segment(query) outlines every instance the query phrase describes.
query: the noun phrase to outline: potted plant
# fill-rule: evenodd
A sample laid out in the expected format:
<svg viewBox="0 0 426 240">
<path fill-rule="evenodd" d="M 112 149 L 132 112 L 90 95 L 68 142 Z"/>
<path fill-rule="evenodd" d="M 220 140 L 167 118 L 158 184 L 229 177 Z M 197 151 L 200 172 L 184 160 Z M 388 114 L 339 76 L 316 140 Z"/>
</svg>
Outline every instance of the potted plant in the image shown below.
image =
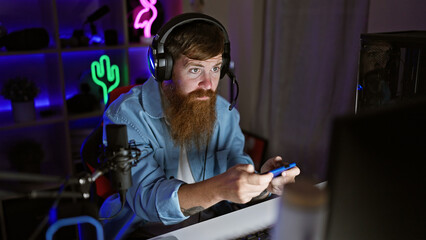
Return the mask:
<svg viewBox="0 0 426 240">
<path fill-rule="evenodd" d="M 16 77 L 12 78 L 5 82 L 2 89 L 1 94 L 5 98 L 11 100 L 12 106 L 13 115 L 16 122 L 23 122 L 33 120 L 35 119 L 35 113 L 34 98 L 38 95 L 40 91 L 39 87 L 35 83 L 35 82 L 30 80 L 26 77 Z"/>
</svg>

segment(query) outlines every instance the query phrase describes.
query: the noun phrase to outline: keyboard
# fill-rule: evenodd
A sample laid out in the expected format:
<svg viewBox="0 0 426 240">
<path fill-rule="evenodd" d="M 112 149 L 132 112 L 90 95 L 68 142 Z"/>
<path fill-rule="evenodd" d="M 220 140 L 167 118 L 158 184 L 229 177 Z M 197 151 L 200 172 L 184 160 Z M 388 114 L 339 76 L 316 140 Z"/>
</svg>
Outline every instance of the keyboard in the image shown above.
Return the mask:
<svg viewBox="0 0 426 240">
<path fill-rule="evenodd" d="M 236 238 L 236 240 L 271 240 L 272 238 L 272 227 L 269 227 L 262 230 L 252 233 L 250 233 L 244 236 Z"/>
</svg>

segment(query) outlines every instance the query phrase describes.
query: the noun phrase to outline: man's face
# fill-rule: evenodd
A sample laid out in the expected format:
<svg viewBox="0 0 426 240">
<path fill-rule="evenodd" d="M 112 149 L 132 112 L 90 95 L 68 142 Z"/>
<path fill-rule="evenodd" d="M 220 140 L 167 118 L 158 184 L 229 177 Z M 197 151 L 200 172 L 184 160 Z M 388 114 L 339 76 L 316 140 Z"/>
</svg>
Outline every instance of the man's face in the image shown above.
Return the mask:
<svg viewBox="0 0 426 240">
<path fill-rule="evenodd" d="M 192 92 L 199 89 L 206 90 L 211 90 L 215 92 L 218 86 L 219 81 L 220 77 L 220 69 L 222 62 L 222 56 L 221 54 L 211 58 L 203 61 L 199 60 L 194 60 L 182 55 L 174 64 L 173 69 L 173 82 L 176 86 L 180 93 L 187 95 Z M 205 97 L 200 97 L 196 100 L 203 101 L 209 99 Z"/>
<path fill-rule="evenodd" d="M 216 91 L 220 77 L 220 69 L 223 57 L 219 55 L 204 61 L 190 59 L 185 56 L 181 56 L 174 64 L 173 71 L 172 80 L 163 81 L 162 86 L 165 95 L 168 101 L 165 110 L 165 114 L 170 124 L 171 136 L 177 145 L 191 147 L 195 145 L 199 150 L 206 145 L 213 131 L 216 120 L 216 112 L 215 108 L 216 98 Z"/>
</svg>

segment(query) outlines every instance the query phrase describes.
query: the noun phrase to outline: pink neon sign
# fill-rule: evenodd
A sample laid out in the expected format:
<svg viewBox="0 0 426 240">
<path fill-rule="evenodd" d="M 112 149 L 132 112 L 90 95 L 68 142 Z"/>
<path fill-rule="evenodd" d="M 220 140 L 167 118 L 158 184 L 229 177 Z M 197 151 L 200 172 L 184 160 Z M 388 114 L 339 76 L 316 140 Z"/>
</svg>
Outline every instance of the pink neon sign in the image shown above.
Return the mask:
<svg viewBox="0 0 426 240">
<path fill-rule="evenodd" d="M 151 36 L 151 28 L 152 24 L 157 17 L 157 10 L 154 5 L 156 4 L 157 0 L 140 0 L 140 2 L 143 7 L 143 9 L 139 11 L 135 19 L 134 26 L 135 29 L 144 28 L 144 37 L 146 38 L 150 38 Z M 148 19 L 150 20 L 143 20 L 141 23 L 141 18 L 143 14 L 148 12 L 151 10 L 152 12 L 152 16 Z"/>
</svg>

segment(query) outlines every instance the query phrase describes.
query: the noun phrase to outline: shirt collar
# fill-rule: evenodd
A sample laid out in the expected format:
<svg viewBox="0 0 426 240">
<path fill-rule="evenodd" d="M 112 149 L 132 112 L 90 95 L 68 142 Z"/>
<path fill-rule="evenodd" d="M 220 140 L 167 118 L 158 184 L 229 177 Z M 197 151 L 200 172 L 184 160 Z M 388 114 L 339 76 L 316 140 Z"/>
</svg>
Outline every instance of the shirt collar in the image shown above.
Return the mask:
<svg viewBox="0 0 426 240">
<path fill-rule="evenodd" d="M 160 83 L 156 81 L 153 77 L 150 77 L 143 86 L 142 91 L 142 101 L 143 107 L 147 114 L 153 118 L 160 118 L 164 117 L 164 114 L 162 104 L 160 85 Z"/>
</svg>

